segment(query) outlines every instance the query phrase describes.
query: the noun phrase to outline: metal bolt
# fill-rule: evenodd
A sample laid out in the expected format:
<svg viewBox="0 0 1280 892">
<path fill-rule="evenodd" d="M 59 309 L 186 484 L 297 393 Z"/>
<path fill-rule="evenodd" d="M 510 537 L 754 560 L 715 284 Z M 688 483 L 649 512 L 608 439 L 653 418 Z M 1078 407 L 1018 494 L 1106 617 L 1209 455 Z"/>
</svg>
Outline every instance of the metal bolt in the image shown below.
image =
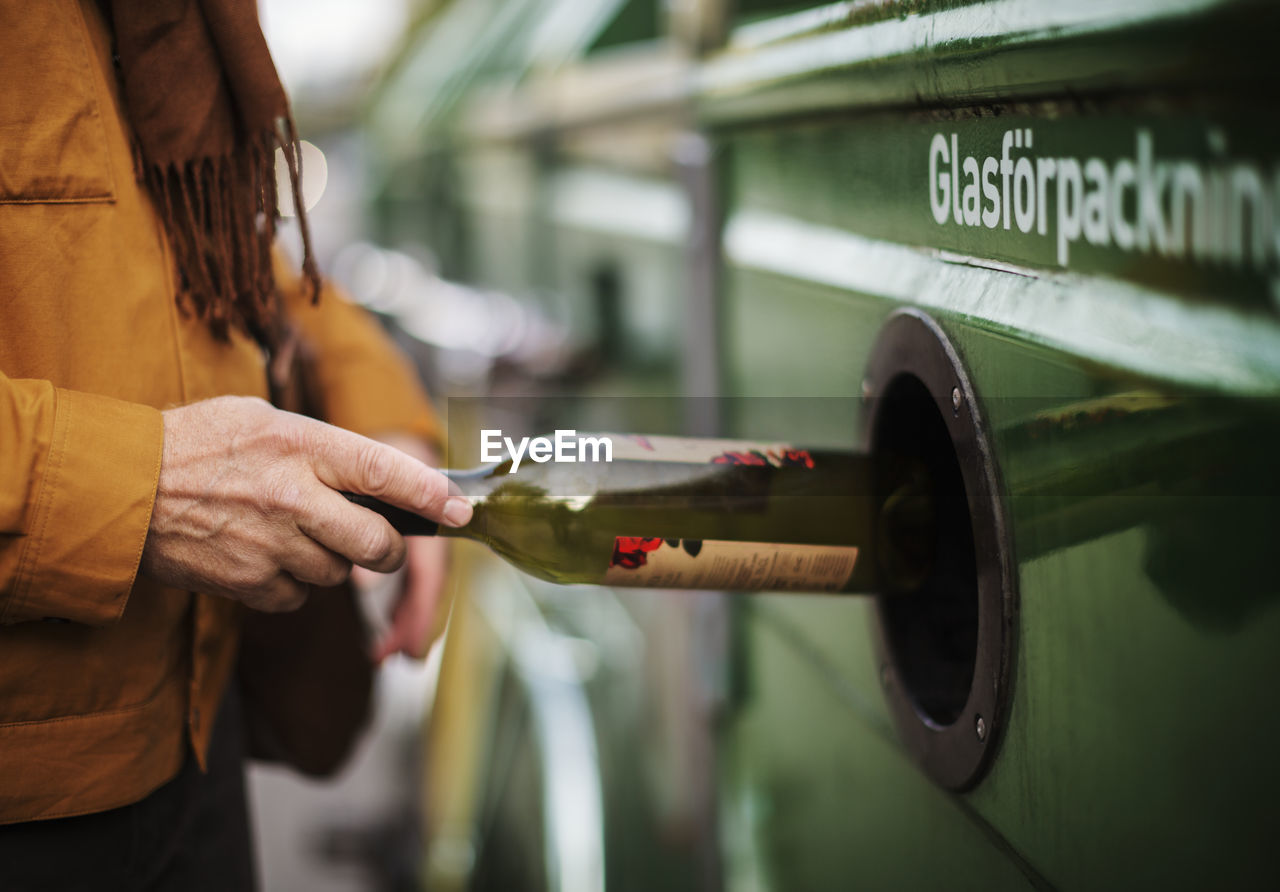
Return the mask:
<svg viewBox="0 0 1280 892">
<path fill-rule="evenodd" d="M 975 729 L 977 737 L 980 742 L 984 742 L 987 734 L 987 728 L 985 720 L 981 715 L 977 715 L 975 722 Z"/>
<path fill-rule="evenodd" d="M 951 400 L 953 408 L 953 412 L 958 415 L 963 401 L 963 396 L 958 386 L 953 388 L 951 394 Z"/>
</svg>

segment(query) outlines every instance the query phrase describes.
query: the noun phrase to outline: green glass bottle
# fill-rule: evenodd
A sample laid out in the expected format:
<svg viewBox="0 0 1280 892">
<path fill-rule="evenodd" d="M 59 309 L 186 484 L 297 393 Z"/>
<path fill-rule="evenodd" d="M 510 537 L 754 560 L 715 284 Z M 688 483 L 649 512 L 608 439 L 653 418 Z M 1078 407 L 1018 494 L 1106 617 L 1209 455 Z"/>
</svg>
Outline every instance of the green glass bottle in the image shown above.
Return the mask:
<svg viewBox="0 0 1280 892">
<path fill-rule="evenodd" d="M 594 435 L 611 441 L 611 455 L 565 451 L 569 461 L 509 459 L 469 470 L 445 472 L 474 506 L 473 520 L 463 528 L 438 527 L 435 523 L 367 496 L 346 494 L 353 502 L 379 512 L 405 535 L 443 535 L 478 540 L 523 571 L 552 582 L 679 589 L 874 593 L 911 591 L 920 586 L 930 573 L 935 542 L 933 503 L 929 477 L 920 464 L 848 451 L 798 449 L 786 444 L 608 434 Z"/>
</svg>

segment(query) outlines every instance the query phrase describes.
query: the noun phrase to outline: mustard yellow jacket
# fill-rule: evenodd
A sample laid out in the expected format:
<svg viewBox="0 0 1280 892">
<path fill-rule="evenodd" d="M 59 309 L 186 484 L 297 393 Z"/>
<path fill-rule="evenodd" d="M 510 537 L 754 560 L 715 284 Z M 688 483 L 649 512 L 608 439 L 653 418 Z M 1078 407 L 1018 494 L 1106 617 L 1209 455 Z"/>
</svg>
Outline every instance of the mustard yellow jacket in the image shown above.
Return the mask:
<svg viewBox="0 0 1280 892">
<path fill-rule="evenodd" d="M 177 773 L 188 738 L 202 760 L 215 710 L 232 668 L 238 607 L 226 599 L 166 589 L 137 573 L 156 486 L 162 443 L 161 409 L 222 394 L 266 395 L 261 353 L 245 338 L 222 344 L 176 307 L 173 259 L 148 195 L 133 176 L 130 140 L 113 71 L 108 33 L 95 0 L 0 0 L 0 285 L 0 824 L 99 811 L 136 801 Z M 295 321 L 320 351 L 319 368 L 329 420 L 366 435 L 399 431 L 434 436 L 434 420 L 411 372 L 370 317 L 330 292 L 315 308 L 296 302 Z"/>
</svg>

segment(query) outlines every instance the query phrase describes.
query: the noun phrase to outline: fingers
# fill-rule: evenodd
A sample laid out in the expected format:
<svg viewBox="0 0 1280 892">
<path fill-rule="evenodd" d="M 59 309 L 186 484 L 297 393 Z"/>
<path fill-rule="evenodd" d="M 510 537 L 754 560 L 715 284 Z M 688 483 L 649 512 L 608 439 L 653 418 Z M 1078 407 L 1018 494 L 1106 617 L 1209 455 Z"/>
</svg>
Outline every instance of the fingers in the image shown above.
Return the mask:
<svg viewBox="0 0 1280 892">
<path fill-rule="evenodd" d="M 245 604 L 249 608 L 269 613 L 290 612 L 299 608 L 304 604 L 309 593 L 309 586 L 287 573 L 281 572 L 269 581 L 245 590 L 235 589 L 225 593 Z"/>
<path fill-rule="evenodd" d="M 323 587 L 337 586 L 346 581 L 351 572 L 353 562 L 305 537 L 298 537 L 296 544 L 281 560 L 281 568 L 297 581 Z"/>
<path fill-rule="evenodd" d="M 448 478 L 421 462 L 392 447 L 328 425 L 319 425 L 311 429 L 313 466 L 318 477 L 332 488 L 372 495 L 398 506 L 451 526 L 462 526 L 470 520 L 472 510 L 469 501 L 459 495 L 450 497 Z"/>
<path fill-rule="evenodd" d="M 394 611 L 390 628 L 377 644 L 372 655 L 374 663 L 378 664 L 392 654 L 399 653 L 418 659 L 425 657 L 429 642 L 429 634 L 433 623 L 435 606 L 434 599 L 425 599 L 411 587 L 407 587 Z"/>
<path fill-rule="evenodd" d="M 393 572 L 405 561 L 405 539 L 397 533 L 385 519 L 373 512 L 355 505 L 335 491 L 323 486 L 317 486 L 311 494 L 309 510 L 299 515 L 297 519 L 298 528 L 320 546 L 359 566 L 380 572 Z"/>
<path fill-rule="evenodd" d="M 440 606 L 446 567 L 446 544 L 440 539 L 416 539 L 411 542 L 407 559 L 404 587 L 393 611 L 391 625 L 377 643 L 372 655 L 376 664 L 393 654 L 400 653 L 419 659 L 425 656 L 430 646 Z"/>
</svg>

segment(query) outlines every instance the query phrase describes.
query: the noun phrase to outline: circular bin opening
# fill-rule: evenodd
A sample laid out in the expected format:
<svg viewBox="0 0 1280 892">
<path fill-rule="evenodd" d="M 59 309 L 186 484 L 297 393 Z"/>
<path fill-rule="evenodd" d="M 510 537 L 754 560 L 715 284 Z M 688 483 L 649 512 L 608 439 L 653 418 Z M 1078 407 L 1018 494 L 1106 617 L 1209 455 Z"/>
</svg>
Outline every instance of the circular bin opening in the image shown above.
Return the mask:
<svg viewBox="0 0 1280 892">
<path fill-rule="evenodd" d="M 885 597 L 880 604 L 884 632 L 895 658 L 900 681 L 924 720 L 939 726 L 953 725 L 964 712 L 973 680 L 977 652 L 979 607 L 973 537 L 963 477 L 946 425 L 929 391 L 915 375 L 903 374 L 891 380 L 880 402 L 873 449 L 876 453 L 918 459 L 928 468 L 935 511 L 934 561 L 931 574 L 921 588 L 907 595 Z"/>
<path fill-rule="evenodd" d="M 867 446 L 877 454 L 902 456 L 922 461 L 929 469 L 936 514 L 933 568 L 922 588 L 908 594 L 885 593 L 878 597 L 876 646 L 886 697 L 905 748 L 934 780 L 953 791 L 971 788 L 984 776 L 997 745 L 1010 703 L 1017 606 L 1016 575 L 1000 495 L 999 476 L 973 389 L 960 356 L 936 322 L 917 310 L 902 310 L 892 316 L 875 343 L 864 387 L 868 407 Z"/>
</svg>

